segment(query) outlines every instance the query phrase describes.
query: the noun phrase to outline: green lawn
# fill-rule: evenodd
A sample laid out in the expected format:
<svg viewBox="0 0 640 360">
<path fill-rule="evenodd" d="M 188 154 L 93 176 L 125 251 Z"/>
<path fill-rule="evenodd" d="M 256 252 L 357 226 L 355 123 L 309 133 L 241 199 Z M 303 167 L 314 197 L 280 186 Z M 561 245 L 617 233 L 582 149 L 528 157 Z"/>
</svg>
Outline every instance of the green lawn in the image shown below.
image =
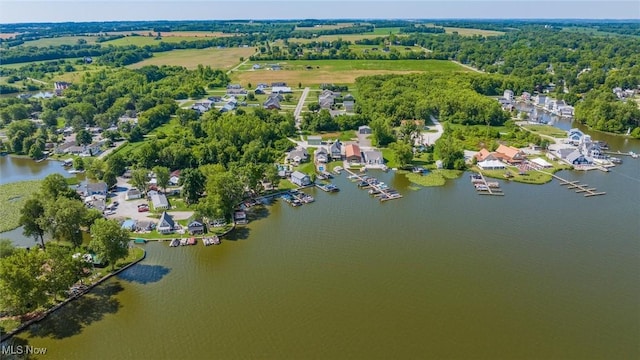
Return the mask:
<svg viewBox="0 0 640 360">
<path fill-rule="evenodd" d="M 229 48 L 219 49 L 215 48 L 197 49 L 179 49 L 158 53 L 154 53 L 152 57 L 128 66 L 130 68 L 138 68 L 148 65 L 170 65 L 183 66 L 189 69 L 195 69 L 198 65 L 209 66 L 215 68 L 227 70 L 231 69 L 240 63 L 240 57 L 247 58 L 255 53 L 252 47 L 246 48 L 239 48 Z M 182 37 L 175 37 L 179 39 L 185 39 Z"/>
<path fill-rule="evenodd" d="M 407 171 L 398 171 L 399 174 L 405 174 L 408 180 L 413 183 L 419 185 L 427 187 L 436 186 L 441 186 L 445 185 L 446 181 L 450 179 L 455 179 L 459 177 L 463 172 L 458 170 L 438 169 L 431 169 L 427 174 L 423 175 L 414 173 Z"/>
<path fill-rule="evenodd" d="M 541 135 L 546 135 L 558 138 L 567 138 L 567 132 L 550 125 L 523 125 L 523 127 Z"/>
<path fill-rule="evenodd" d="M 379 28 L 375 28 L 373 32 L 373 34 L 383 36 L 391 34 L 399 34 L 400 32 L 400 28 L 398 27 L 383 27 Z"/>
</svg>

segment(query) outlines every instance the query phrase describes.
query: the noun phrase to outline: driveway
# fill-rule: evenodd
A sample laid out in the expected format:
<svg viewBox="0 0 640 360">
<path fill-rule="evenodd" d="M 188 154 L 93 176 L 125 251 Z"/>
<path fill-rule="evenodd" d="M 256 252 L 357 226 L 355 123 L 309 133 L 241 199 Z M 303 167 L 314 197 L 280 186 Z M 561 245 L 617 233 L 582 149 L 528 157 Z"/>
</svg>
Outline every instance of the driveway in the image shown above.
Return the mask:
<svg viewBox="0 0 640 360">
<path fill-rule="evenodd" d="M 115 210 L 115 214 L 107 216 L 111 218 L 133 219 L 137 220 L 157 222 L 158 218 L 149 217 L 150 212 L 138 212 L 138 205 L 143 204 L 149 204 L 146 198 L 130 200 L 126 200 L 126 192 L 133 187 L 127 183 L 127 179 L 118 176 L 117 181 L 117 189 L 111 192 L 109 197 L 112 203 L 114 201 L 118 201 L 119 205 Z M 187 219 L 193 215 L 192 211 L 169 211 L 174 220 L 182 220 Z"/>
<path fill-rule="evenodd" d="M 431 120 L 434 125 L 429 127 L 429 131 L 425 131 L 421 132 L 420 136 L 415 140 L 416 145 L 433 145 L 442 135 L 444 131 L 443 127 L 435 117 L 431 116 Z M 431 131 L 435 130 L 435 132 Z"/>
</svg>

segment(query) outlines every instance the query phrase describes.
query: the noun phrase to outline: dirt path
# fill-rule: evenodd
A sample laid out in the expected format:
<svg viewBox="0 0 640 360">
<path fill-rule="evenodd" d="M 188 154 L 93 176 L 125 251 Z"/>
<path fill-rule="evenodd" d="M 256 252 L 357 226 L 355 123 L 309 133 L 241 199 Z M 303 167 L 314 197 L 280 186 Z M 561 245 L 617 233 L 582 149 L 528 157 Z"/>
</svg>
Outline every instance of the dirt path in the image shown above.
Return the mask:
<svg viewBox="0 0 640 360">
<path fill-rule="evenodd" d="M 299 128 L 302 120 L 302 118 L 300 115 L 305 102 L 307 96 L 308 96 L 310 89 L 309 87 L 305 87 L 302 93 L 294 112 L 294 116 L 296 124 L 296 127 Z"/>
<path fill-rule="evenodd" d="M 460 62 L 454 60 L 450 60 L 453 62 L 463 67 L 475 72 L 480 73 L 486 73 L 483 71 L 468 65 L 460 63 Z"/>
</svg>

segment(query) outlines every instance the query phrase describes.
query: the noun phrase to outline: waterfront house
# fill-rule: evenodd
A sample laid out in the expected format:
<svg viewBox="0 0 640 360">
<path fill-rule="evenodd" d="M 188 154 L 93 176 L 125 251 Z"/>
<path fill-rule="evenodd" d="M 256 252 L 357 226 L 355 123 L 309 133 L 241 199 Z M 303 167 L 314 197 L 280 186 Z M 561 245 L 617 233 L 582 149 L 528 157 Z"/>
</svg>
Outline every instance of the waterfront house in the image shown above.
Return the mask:
<svg viewBox="0 0 640 360">
<path fill-rule="evenodd" d="M 522 91 L 521 98 L 523 101 L 527 101 L 531 100 L 531 94 L 528 92 L 523 92 Z"/>
<path fill-rule="evenodd" d="M 310 176 L 298 171 L 294 171 L 291 175 L 290 178 L 291 182 L 296 185 L 301 186 L 307 186 L 311 184 L 311 181 Z"/>
<path fill-rule="evenodd" d="M 314 156 L 316 165 L 317 164 L 321 163 L 323 164 L 327 163 L 329 159 L 329 155 L 327 149 L 324 147 L 320 147 L 315 151 Z"/>
<path fill-rule="evenodd" d="M 104 182 L 98 182 L 96 183 L 87 183 L 80 187 L 80 191 L 85 197 L 88 196 L 105 196 L 107 195 L 108 187 L 106 183 Z"/>
<path fill-rule="evenodd" d="M 535 104 L 535 105 L 540 106 L 544 106 L 547 100 L 547 97 L 544 95 L 537 95 L 534 100 Z"/>
<path fill-rule="evenodd" d="M 302 147 L 297 147 L 297 148 L 291 151 L 287 154 L 287 156 L 286 160 L 291 163 L 300 163 L 308 161 L 309 155 L 306 149 Z"/>
<path fill-rule="evenodd" d="M 567 139 L 569 143 L 574 145 L 578 145 L 582 142 L 585 135 L 583 132 L 576 128 L 573 128 L 568 131 L 568 134 Z"/>
<path fill-rule="evenodd" d="M 480 169 L 485 170 L 492 170 L 505 169 L 505 164 L 502 162 L 498 160 L 485 160 L 477 163 L 477 165 Z"/>
<path fill-rule="evenodd" d="M 70 142 L 66 142 L 56 147 L 55 152 L 57 154 L 63 154 L 71 152 L 69 150 L 69 149 L 75 146 L 75 141 L 68 141 Z"/>
<path fill-rule="evenodd" d="M 350 144 L 345 147 L 345 158 L 348 162 L 353 163 L 361 163 L 362 161 L 361 152 L 359 146 L 355 144 Z"/>
<path fill-rule="evenodd" d="M 494 153 L 494 156 L 499 159 L 507 162 L 513 164 L 522 162 L 525 158 L 524 152 L 517 148 L 509 146 L 506 146 L 501 144 Z"/>
<path fill-rule="evenodd" d="M 132 188 L 132 189 L 127 190 L 126 197 L 127 200 L 139 199 L 142 195 L 140 191 L 136 188 Z"/>
<path fill-rule="evenodd" d="M 171 233 L 174 231 L 175 227 L 175 223 L 171 216 L 166 212 L 163 212 L 158 223 L 157 227 L 157 231 L 162 234 L 166 234 Z"/>
<path fill-rule="evenodd" d="M 320 146 L 322 141 L 322 140 L 321 136 L 308 136 L 307 138 L 307 142 L 309 146 Z"/>
<path fill-rule="evenodd" d="M 136 228 L 136 220 L 134 219 L 130 219 L 126 220 L 122 223 L 121 228 L 124 229 L 131 231 L 134 231 Z"/>
<path fill-rule="evenodd" d="M 204 234 L 205 230 L 205 226 L 203 221 L 197 218 L 193 218 L 188 221 L 187 229 L 188 227 L 188 232 L 192 235 L 200 234 Z"/>
<path fill-rule="evenodd" d="M 564 159 L 568 164 L 573 165 L 592 165 L 593 163 L 593 159 L 585 155 L 581 154 L 578 150 L 574 150 L 574 151 L 568 154 Z"/>
<path fill-rule="evenodd" d="M 337 140 L 329 145 L 329 150 L 330 156 L 332 160 L 338 160 L 342 159 L 342 143 L 338 140 Z"/>
<path fill-rule="evenodd" d="M 248 223 L 248 221 L 246 213 L 243 211 L 235 211 L 233 217 L 235 224 L 240 225 L 244 225 Z"/>
<path fill-rule="evenodd" d="M 486 148 L 482 148 L 479 152 L 475 154 L 475 158 L 480 162 L 480 161 L 491 160 L 497 160 L 497 158 L 493 153 L 488 151 Z"/>
<path fill-rule="evenodd" d="M 163 194 L 156 193 L 151 196 L 151 200 L 154 208 L 156 210 L 164 209 L 168 209 L 169 207 L 169 203 L 165 195 Z"/>
<path fill-rule="evenodd" d="M 377 150 L 370 150 L 368 151 L 364 151 L 363 154 L 364 163 L 368 165 L 382 165 L 384 164 L 384 160 L 383 156 L 381 152 Z"/>
<path fill-rule="evenodd" d="M 135 229 L 137 231 L 150 231 L 154 229 L 156 225 L 152 222 L 148 220 L 140 220 L 136 222 Z"/>
<path fill-rule="evenodd" d="M 363 125 L 358 128 L 358 134 L 364 135 L 368 134 L 372 134 L 372 130 L 369 126 L 365 125 Z"/>
</svg>

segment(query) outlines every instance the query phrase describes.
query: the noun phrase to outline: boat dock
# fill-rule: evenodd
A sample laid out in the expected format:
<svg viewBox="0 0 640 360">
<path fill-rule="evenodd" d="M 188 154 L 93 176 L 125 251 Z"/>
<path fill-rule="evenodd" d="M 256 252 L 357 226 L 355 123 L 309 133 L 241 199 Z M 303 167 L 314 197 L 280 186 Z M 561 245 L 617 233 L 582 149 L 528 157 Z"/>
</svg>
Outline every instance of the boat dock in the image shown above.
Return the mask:
<svg viewBox="0 0 640 360">
<path fill-rule="evenodd" d="M 552 176 L 559 181 L 561 186 L 567 185 L 567 189 L 575 189 L 575 193 L 584 193 L 584 197 L 589 197 L 601 195 L 605 195 L 607 192 L 597 192 L 597 188 L 589 188 L 587 184 L 582 184 L 578 181 L 570 181 L 562 178 L 554 174 L 538 170 L 539 171 Z"/>
<path fill-rule="evenodd" d="M 480 173 L 471 175 L 471 181 L 479 195 L 486 195 L 501 196 L 505 196 L 498 182 L 491 182 L 487 181 L 483 174 L 479 172 Z"/>
<path fill-rule="evenodd" d="M 353 172 L 347 169 L 342 169 L 349 174 L 348 178 L 359 182 L 358 187 L 362 189 L 369 189 L 369 193 L 377 198 L 382 202 L 390 200 L 402 198 L 403 196 L 397 192 L 397 190 L 390 188 L 385 184 L 380 182 L 376 179 L 365 175 L 360 175 Z"/>
</svg>

